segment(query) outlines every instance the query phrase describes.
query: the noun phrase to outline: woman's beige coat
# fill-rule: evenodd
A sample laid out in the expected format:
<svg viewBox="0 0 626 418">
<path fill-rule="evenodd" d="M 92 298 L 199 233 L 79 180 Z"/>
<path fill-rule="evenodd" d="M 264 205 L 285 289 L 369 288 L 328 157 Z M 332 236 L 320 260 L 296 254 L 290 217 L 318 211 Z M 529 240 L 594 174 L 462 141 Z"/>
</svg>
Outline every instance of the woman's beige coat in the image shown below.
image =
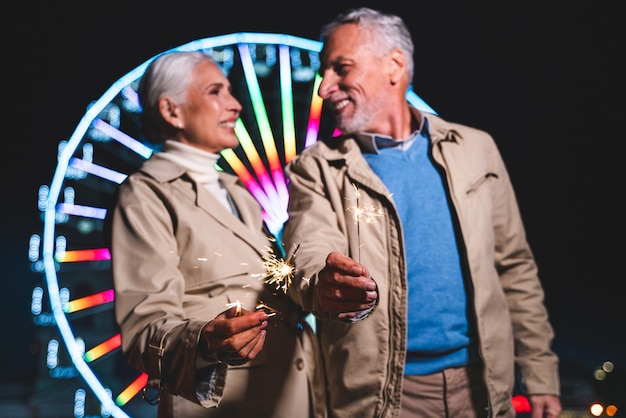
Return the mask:
<svg viewBox="0 0 626 418">
<path fill-rule="evenodd" d="M 395 417 L 399 414 L 406 347 L 406 317 L 411 305 L 407 298 L 406 263 L 403 236 L 411 231 L 403 231 L 391 194 L 362 156 L 361 149 L 353 137 L 318 142 L 306 149 L 285 168 L 290 181 L 289 218 L 282 233 L 286 249 L 299 245 L 295 261 L 298 272 L 306 279 L 291 286 L 289 294 L 303 306 L 321 318 L 317 328 L 327 373 L 329 403 L 332 417 Z M 511 416 L 515 367 L 519 371 L 522 384 L 529 393 L 559 395 L 558 360 L 551 348 L 553 333 L 543 301 L 544 295 L 533 256 L 529 247 L 509 176 L 493 139 L 486 133 L 469 127 L 447 122 L 434 115 L 428 115 L 433 158 L 442 169 L 451 195 L 451 203 L 458 218 L 470 276 L 469 302 L 477 321 L 480 354 L 485 366 L 484 374 L 493 416 Z M 329 319 L 316 302 L 315 287 L 318 272 L 324 267 L 326 256 L 334 250 L 361 261 L 378 285 L 379 302 L 376 309 L 363 320 L 351 324 Z M 353 210 L 358 206 L 362 208 L 382 209 L 383 216 L 368 224 L 355 222 Z M 407 182 L 420 182 L 410 172 L 405 174 Z M 360 193 L 357 201 L 355 185 Z"/>
<path fill-rule="evenodd" d="M 220 172 L 220 180 L 227 189 L 240 215 L 241 221 L 186 174 L 184 169 L 160 157 L 157 153 L 119 187 L 118 202 L 111 214 L 111 245 L 116 317 L 121 328 L 123 352 L 131 365 L 150 375 L 151 381 L 162 384 L 164 389 L 159 406 L 159 417 L 257 417 L 288 418 L 309 416 L 309 381 L 318 395 L 323 393 L 323 386 L 315 384 L 316 348 L 310 327 L 302 319 L 301 311 L 283 293 L 264 283 L 263 257 L 272 245 L 264 228 L 261 207 L 237 177 Z M 207 363 L 197 353 L 200 330 L 235 301 L 240 301 L 245 309 L 252 310 L 261 302 L 278 311 L 278 316 L 270 317 L 265 345 L 259 358 L 243 366 L 236 367 Z M 317 416 L 324 416 L 324 402 L 320 401 Z M 212 382 L 203 387 L 201 381 Z"/>
</svg>

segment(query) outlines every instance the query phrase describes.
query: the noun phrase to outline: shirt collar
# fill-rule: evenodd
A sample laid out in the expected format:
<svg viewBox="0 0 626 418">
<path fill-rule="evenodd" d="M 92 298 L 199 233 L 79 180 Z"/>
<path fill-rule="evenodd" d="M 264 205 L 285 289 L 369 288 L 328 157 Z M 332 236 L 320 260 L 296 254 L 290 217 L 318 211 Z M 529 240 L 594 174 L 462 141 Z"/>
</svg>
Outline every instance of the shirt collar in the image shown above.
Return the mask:
<svg viewBox="0 0 626 418">
<path fill-rule="evenodd" d="M 423 114 L 422 121 L 422 125 L 407 138 L 402 140 L 395 140 L 390 137 L 367 132 L 357 133 L 353 135 L 359 144 L 364 153 L 377 154 L 379 153 L 380 149 L 392 147 L 399 147 L 403 152 L 410 148 L 420 134 L 428 135 L 428 121 L 427 116 Z"/>
</svg>

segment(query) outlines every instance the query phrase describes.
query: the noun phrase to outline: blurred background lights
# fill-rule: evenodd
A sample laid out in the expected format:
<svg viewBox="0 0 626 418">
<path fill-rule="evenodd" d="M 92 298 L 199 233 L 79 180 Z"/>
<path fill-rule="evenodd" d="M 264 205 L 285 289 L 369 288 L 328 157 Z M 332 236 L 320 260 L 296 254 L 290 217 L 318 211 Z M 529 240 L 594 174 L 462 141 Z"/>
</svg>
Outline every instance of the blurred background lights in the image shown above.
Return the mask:
<svg viewBox="0 0 626 418">
<path fill-rule="evenodd" d="M 606 408 L 606 415 L 610 417 L 611 417 L 615 416 L 618 410 L 617 406 L 613 405 L 608 405 Z"/>
<path fill-rule="evenodd" d="M 39 251 L 41 243 L 41 239 L 39 235 L 38 234 L 34 234 L 30 236 L 29 242 L 28 257 L 30 261 L 34 262 L 38 260 L 39 256 Z"/>
<path fill-rule="evenodd" d="M 605 362 L 604 362 L 602 367 L 605 372 L 608 373 L 612 372 L 614 369 L 614 365 L 611 361 L 607 361 Z"/>
<path fill-rule="evenodd" d="M 49 369 L 54 369 L 58 364 L 58 354 L 59 344 L 57 340 L 52 339 L 48 342 L 47 351 L 47 359 L 46 364 Z"/>
<path fill-rule="evenodd" d="M 611 417 L 615 417 L 619 408 L 615 405 L 611 404 L 604 408 L 602 404 L 598 403 L 593 403 L 590 408 L 590 412 L 593 416 L 597 417 L 604 416 Z"/>
<path fill-rule="evenodd" d="M 608 376 L 606 375 L 614 371 L 614 364 L 610 361 L 605 361 L 602 365 L 601 367 L 597 368 L 594 372 L 594 378 L 599 381 L 602 381 Z"/>
<path fill-rule="evenodd" d="M 36 316 L 42 313 L 42 309 L 44 293 L 43 289 L 40 287 L 35 287 L 32 292 L 31 305 L 31 313 Z"/>
<path fill-rule="evenodd" d="M 77 231 L 85 235 L 92 233 L 96 228 L 95 223 L 89 220 L 80 220 L 79 222 L 78 220 L 76 227 Z"/>
<path fill-rule="evenodd" d="M 525 396 L 521 395 L 517 394 L 519 395 L 514 395 L 512 399 L 513 406 L 517 414 L 518 413 L 530 413 L 531 411 L 531 407 L 528 398 Z"/>
<path fill-rule="evenodd" d="M 49 186 L 45 185 L 43 185 L 39 188 L 38 199 L 38 209 L 42 211 L 46 209 L 49 192 Z"/>
<path fill-rule="evenodd" d="M 85 407 L 86 391 L 83 389 L 79 389 L 75 391 L 74 406 L 74 418 L 81 418 L 85 416 Z"/>
<path fill-rule="evenodd" d="M 599 368 L 594 371 L 594 378 L 599 381 L 601 381 L 605 379 L 606 377 L 606 372 L 601 368 Z"/>
<path fill-rule="evenodd" d="M 590 412 L 592 415 L 597 417 L 601 415 L 602 414 L 604 409 L 602 405 L 597 403 L 593 404 L 592 404 L 590 408 Z"/>
</svg>

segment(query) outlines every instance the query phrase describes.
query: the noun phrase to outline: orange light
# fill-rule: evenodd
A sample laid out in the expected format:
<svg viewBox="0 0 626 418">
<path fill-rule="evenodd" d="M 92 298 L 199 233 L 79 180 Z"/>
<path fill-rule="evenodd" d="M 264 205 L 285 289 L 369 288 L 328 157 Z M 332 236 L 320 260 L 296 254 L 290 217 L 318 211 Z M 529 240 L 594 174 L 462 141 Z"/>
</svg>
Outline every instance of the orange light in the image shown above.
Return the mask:
<svg viewBox="0 0 626 418">
<path fill-rule="evenodd" d="M 148 379 L 148 373 L 142 373 L 125 389 L 119 394 L 115 401 L 117 405 L 122 406 L 128 402 L 138 393 L 146 386 Z"/>
<path fill-rule="evenodd" d="M 606 408 L 606 412 L 607 416 L 611 417 L 615 416 L 618 410 L 617 406 L 615 405 L 608 405 Z"/>
</svg>

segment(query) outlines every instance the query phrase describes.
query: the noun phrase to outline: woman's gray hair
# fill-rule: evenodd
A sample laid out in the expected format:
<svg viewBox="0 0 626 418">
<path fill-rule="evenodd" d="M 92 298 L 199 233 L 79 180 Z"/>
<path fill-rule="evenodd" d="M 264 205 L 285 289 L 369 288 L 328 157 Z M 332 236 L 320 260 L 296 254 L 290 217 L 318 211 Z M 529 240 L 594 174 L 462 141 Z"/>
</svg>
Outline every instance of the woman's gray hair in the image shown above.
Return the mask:
<svg viewBox="0 0 626 418">
<path fill-rule="evenodd" d="M 412 39 L 411 34 L 403 20 L 398 16 L 365 7 L 353 9 L 345 13 L 338 15 L 334 20 L 322 27 L 320 37 L 321 41 L 325 42 L 329 35 L 338 27 L 345 24 L 356 23 L 359 27 L 371 30 L 375 35 L 371 37 L 376 41 L 375 49 L 383 55 L 389 53 L 392 49 L 397 48 L 403 52 L 407 60 L 407 71 L 410 83 L 412 82 L 414 71 L 414 62 L 413 58 L 414 46 Z"/>
<path fill-rule="evenodd" d="M 186 93 L 192 81 L 192 74 L 198 64 L 207 60 L 215 61 L 208 55 L 199 51 L 175 51 L 163 53 L 150 62 L 140 81 L 138 92 L 141 107 L 143 112 L 141 116 L 142 129 L 146 139 L 155 144 L 162 144 L 166 139 L 171 138 L 175 135 L 176 129 L 164 120 L 160 112 L 159 105 L 160 99 L 167 96 L 177 103 L 183 103 L 186 99 Z"/>
</svg>

